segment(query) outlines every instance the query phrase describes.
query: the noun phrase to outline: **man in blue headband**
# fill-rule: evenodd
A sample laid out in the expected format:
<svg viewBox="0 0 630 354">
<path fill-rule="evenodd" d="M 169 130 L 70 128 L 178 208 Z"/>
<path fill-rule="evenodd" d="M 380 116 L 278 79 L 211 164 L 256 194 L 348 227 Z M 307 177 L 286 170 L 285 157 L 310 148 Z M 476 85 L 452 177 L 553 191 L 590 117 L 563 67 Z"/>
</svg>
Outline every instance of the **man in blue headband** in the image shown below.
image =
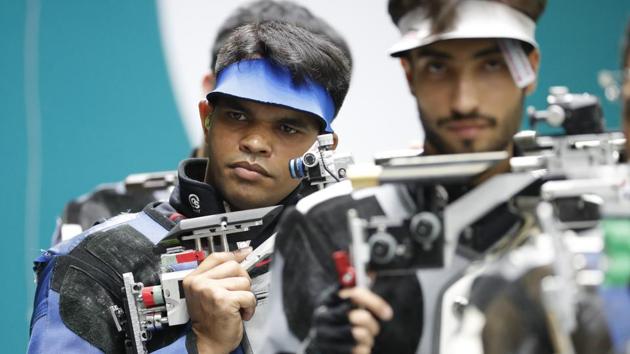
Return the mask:
<svg viewBox="0 0 630 354">
<path fill-rule="evenodd" d="M 167 203 L 151 203 L 139 214 L 122 214 L 96 226 L 42 254 L 35 262 L 38 284 L 31 326 L 30 352 L 96 353 L 126 351 L 125 334 L 119 327 L 132 326 L 115 316 L 116 308 L 124 308 L 122 274 L 132 272 L 136 281 L 148 285 L 157 284 L 160 264 L 155 245 L 182 219 L 274 205 L 292 205 L 307 191 L 300 182 L 289 178 L 288 159 L 302 155 L 314 142 L 318 134 L 332 131 L 330 125 L 340 108 L 349 87 L 350 67 L 348 56 L 329 41 L 297 26 L 276 22 L 265 22 L 241 27 L 228 38 L 218 56 L 216 66 L 216 87 L 200 105 L 200 118 L 204 128 L 207 159 L 188 159 L 179 164 L 178 184 Z M 248 272 L 239 264 L 252 250 L 246 248 L 235 252 L 219 252 L 211 254 L 178 285 L 185 295 L 190 321 L 187 326 L 174 326 L 155 333 L 146 343 L 149 351 L 207 353 L 251 352 L 250 338 L 244 342 L 244 321 L 254 318 L 255 310 L 264 304 L 269 290 L 264 279 L 256 290 Z M 369 292 L 349 290 L 344 295 L 363 308 L 348 310 L 357 347 L 364 352 L 369 349 L 378 330 L 378 323 L 369 311 L 378 313 L 380 318 L 387 318 L 388 307 L 379 297 Z M 255 249 L 271 235 L 278 218 L 271 218 L 254 237 L 249 246 Z M 268 257 L 249 270 L 253 273 L 267 275 Z M 245 324 L 246 331 L 254 336 L 257 328 Z"/>
<path fill-rule="evenodd" d="M 89 228 L 96 223 L 124 212 L 137 212 L 142 210 L 149 202 L 168 199 L 169 194 L 176 179 L 176 171 L 133 174 L 129 176 L 123 181 L 116 183 L 109 183 L 100 185 L 93 191 L 69 202 L 58 219 L 56 229 L 53 235 L 53 245 L 71 238 Z M 211 59 L 208 73 L 203 77 L 202 86 L 204 95 L 213 90 L 216 82 L 215 66 L 219 51 L 231 33 L 237 28 L 245 24 L 275 20 L 298 25 L 308 30 L 312 33 L 325 37 L 343 51 L 346 56 L 351 60 L 350 50 L 347 44 L 340 34 L 322 19 L 314 15 L 306 8 L 298 4 L 287 1 L 257 0 L 243 5 L 238 8 L 227 18 L 219 29 L 210 51 Z M 205 157 L 205 149 L 203 145 L 194 148 L 190 157 Z"/>
</svg>

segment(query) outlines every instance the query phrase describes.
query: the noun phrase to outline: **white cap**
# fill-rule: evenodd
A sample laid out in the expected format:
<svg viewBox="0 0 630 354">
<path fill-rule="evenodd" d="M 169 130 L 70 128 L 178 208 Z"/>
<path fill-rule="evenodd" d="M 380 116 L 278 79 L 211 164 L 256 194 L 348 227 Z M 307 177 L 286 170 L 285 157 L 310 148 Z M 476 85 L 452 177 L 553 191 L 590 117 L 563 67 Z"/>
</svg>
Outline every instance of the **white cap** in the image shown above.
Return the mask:
<svg viewBox="0 0 630 354">
<path fill-rule="evenodd" d="M 432 19 L 428 18 L 424 8 L 419 7 L 405 14 L 397 24 L 402 36 L 401 40 L 388 50 L 391 56 L 397 56 L 403 52 L 419 47 L 425 46 L 441 40 L 454 39 L 494 38 L 514 39 L 525 42 L 537 48 L 538 44 L 535 39 L 535 31 L 536 23 L 525 14 L 505 4 L 496 1 L 480 0 L 464 0 L 457 6 L 455 17 L 452 26 L 443 32 L 432 34 Z"/>
</svg>

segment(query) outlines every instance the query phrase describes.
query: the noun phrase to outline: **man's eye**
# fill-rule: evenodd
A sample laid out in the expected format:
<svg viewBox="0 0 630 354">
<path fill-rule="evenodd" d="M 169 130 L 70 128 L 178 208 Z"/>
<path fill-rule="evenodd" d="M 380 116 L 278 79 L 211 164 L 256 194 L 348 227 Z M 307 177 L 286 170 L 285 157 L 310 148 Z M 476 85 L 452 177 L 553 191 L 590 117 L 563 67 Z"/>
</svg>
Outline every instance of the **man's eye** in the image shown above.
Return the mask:
<svg viewBox="0 0 630 354">
<path fill-rule="evenodd" d="M 502 69 L 503 67 L 503 62 L 499 60 L 495 59 L 493 59 L 486 61 L 484 64 L 484 69 L 488 71 L 497 71 Z"/>
<path fill-rule="evenodd" d="M 243 113 L 235 111 L 228 111 L 227 114 L 227 116 L 231 119 L 239 121 L 243 121 L 246 120 L 246 116 Z"/>
<path fill-rule="evenodd" d="M 432 74 L 443 74 L 446 70 L 446 66 L 444 63 L 438 62 L 429 62 L 426 67 L 428 72 Z"/>
<path fill-rule="evenodd" d="M 295 129 L 288 125 L 284 124 L 283 123 L 280 127 L 280 130 L 284 133 L 290 134 L 294 134 L 298 133 L 298 130 Z"/>
</svg>

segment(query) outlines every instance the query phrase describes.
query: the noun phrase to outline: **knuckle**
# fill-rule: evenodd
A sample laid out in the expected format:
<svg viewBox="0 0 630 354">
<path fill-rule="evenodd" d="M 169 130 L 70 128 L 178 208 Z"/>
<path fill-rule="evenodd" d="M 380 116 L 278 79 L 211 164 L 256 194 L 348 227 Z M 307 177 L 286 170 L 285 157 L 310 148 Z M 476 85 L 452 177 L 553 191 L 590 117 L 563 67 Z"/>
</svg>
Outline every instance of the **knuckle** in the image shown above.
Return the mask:
<svg viewBox="0 0 630 354">
<path fill-rule="evenodd" d="M 251 305 L 255 305 L 257 301 L 255 296 L 253 292 L 247 292 L 247 299 L 250 303 Z"/>
<path fill-rule="evenodd" d="M 185 289 L 190 289 L 192 283 L 194 278 L 192 275 L 188 275 L 183 279 L 182 284 Z"/>
<path fill-rule="evenodd" d="M 227 265 L 229 266 L 229 270 L 235 273 L 236 274 L 240 274 L 243 270 L 239 263 L 234 260 L 231 260 L 225 263 L 229 264 Z"/>
<path fill-rule="evenodd" d="M 239 264 L 240 274 L 241 276 L 245 278 L 251 283 L 251 278 L 248 272 Z"/>
<path fill-rule="evenodd" d="M 250 277 L 248 276 L 241 276 L 247 281 L 248 287 L 248 288 L 252 286 L 252 281 Z"/>
<path fill-rule="evenodd" d="M 351 323 L 356 326 L 361 327 L 368 331 L 373 335 L 377 335 L 380 331 L 380 326 L 371 313 L 366 310 L 361 309 L 357 309 L 350 312 L 349 318 Z"/>
<path fill-rule="evenodd" d="M 188 288 L 184 288 L 186 289 L 193 293 L 199 293 L 204 292 L 205 284 L 197 278 L 193 278 L 189 280 L 188 284 Z"/>
<path fill-rule="evenodd" d="M 242 285 L 247 289 L 249 289 L 251 286 L 251 279 L 248 277 L 240 277 L 238 278 Z"/>
<path fill-rule="evenodd" d="M 209 289 L 208 293 L 209 297 L 212 301 L 213 304 L 218 307 L 222 307 L 226 305 L 229 301 L 229 298 L 227 292 L 216 289 Z"/>
<path fill-rule="evenodd" d="M 240 297 L 240 302 L 242 307 L 249 308 L 254 308 L 256 305 L 256 299 L 253 293 L 249 292 L 244 292 Z"/>
<path fill-rule="evenodd" d="M 349 314 L 349 318 L 352 323 L 357 324 L 364 324 L 368 322 L 371 316 L 366 310 L 362 309 L 353 309 Z"/>
<path fill-rule="evenodd" d="M 368 332 L 365 328 L 359 327 L 353 327 L 352 329 L 352 333 L 355 340 L 359 343 L 365 343 L 368 339 L 370 336 Z"/>
</svg>

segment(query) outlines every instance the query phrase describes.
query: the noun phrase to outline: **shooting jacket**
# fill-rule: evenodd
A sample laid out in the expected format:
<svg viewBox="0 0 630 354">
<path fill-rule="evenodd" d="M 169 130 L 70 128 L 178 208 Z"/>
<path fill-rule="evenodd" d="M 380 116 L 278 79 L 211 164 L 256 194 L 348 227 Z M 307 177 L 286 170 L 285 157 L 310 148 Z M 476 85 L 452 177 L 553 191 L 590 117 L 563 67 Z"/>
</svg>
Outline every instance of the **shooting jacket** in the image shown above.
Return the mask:
<svg viewBox="0 0 630 354">
<path fill-rule="evenodd" d="M 159 284 L 160 255 L 155 246 L 180 219 L 226 213 L 223 197 L 210 185 L 203 182 L 207 163 L 206 159 L 188 159 L 181 162 L 178 171 L 178 183 L 170 197 L 169 202 L 153 202 L 137 213 L 123 213 L 94 226 L 68 241 L 59 244 L 42 253 L 34 262 L 37 284 L 30 330 L 29 353 L 125 353 L 124 332 L 118 331 L 109 309 L 113 305 L 123 308 L 122 273 L 133 272 L 136 281 L 149 285 Z M 190 325 L 169 328 L 157 333 L 146 343 L 149 351 L 159 353 L 196 353 L 195 339 Z M 265 225 L 251 244 L 255 247 L 271 235 L 277 222 L 277 217 L 270 223 Z M 301 196 L 303 188 L 299 187 L 280 203 L 292 206 Z M 259 277 L 267 272 L 268 265 L 264 263 L 253 269 Z M 234 353 L 249 351 L 249 344 L 246 338 Z M 258 289 L 267 289 L 264 285 L 257 284 Z"/>
</svg>

